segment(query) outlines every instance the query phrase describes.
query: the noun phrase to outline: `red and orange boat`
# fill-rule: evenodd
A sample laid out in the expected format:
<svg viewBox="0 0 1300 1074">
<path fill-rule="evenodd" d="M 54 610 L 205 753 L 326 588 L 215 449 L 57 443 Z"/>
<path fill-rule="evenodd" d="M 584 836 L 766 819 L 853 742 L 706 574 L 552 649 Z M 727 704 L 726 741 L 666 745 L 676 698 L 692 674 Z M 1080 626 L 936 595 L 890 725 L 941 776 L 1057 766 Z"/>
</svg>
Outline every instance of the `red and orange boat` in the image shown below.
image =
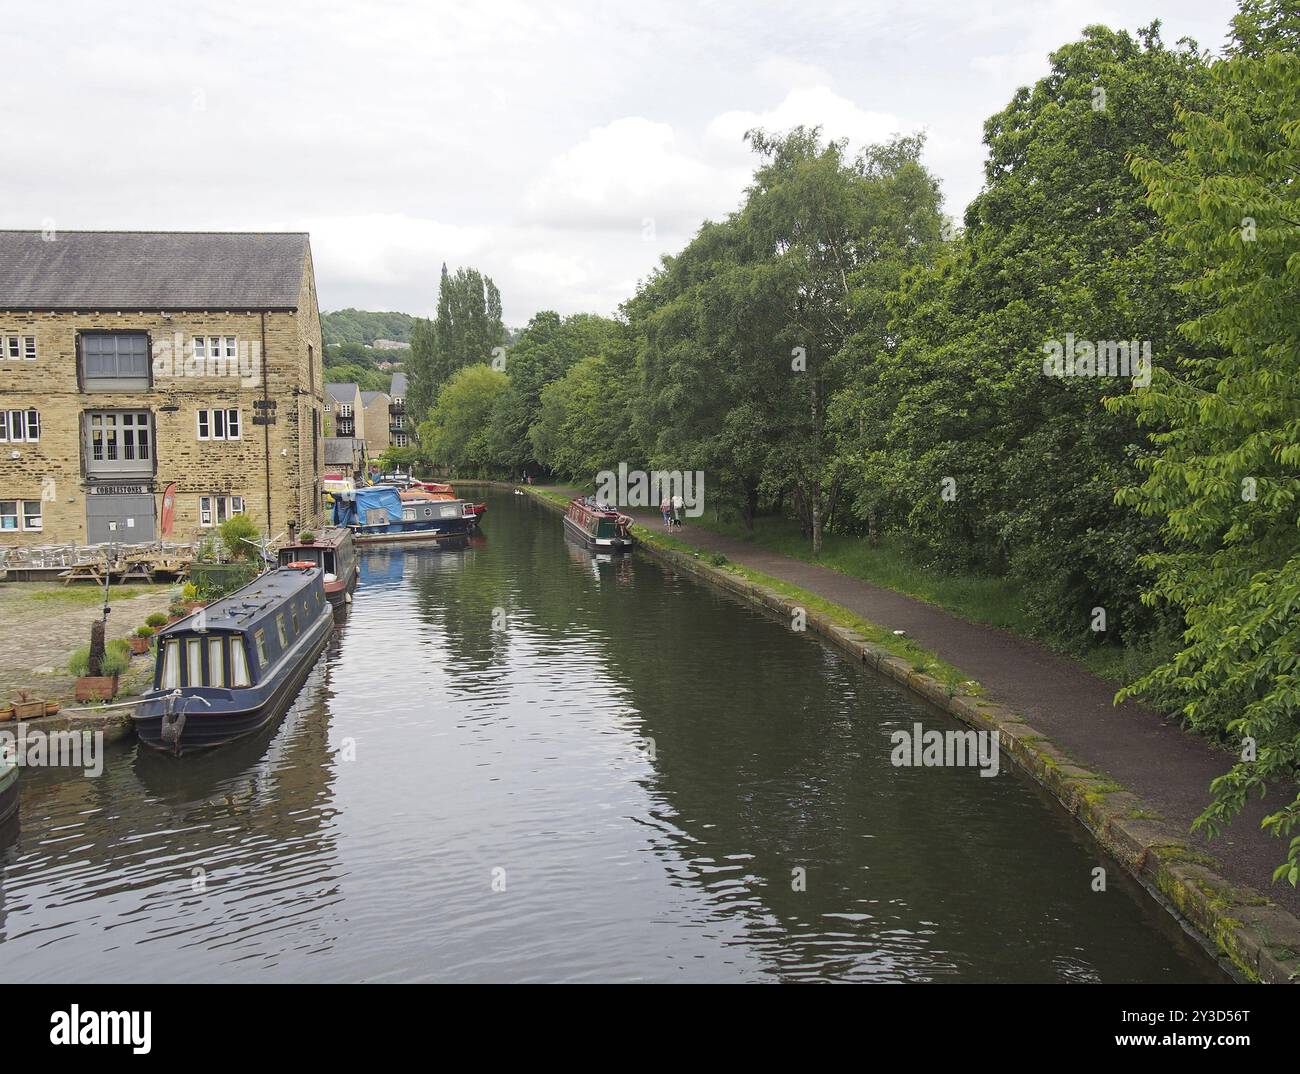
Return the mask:
<svg viewBox="0 0 1300 1074">
<path fill-rule="evenodd" d="M 403 501 L 432 500 L 436 501 L 459 500 L 450 484 L 412 480 L 407 488 L 400 490 L 400 495 Z M 477 527 L 487 509 L 486 503 L 475 503 L 466 501 L 465 517 L 471 520 L 472 527 Z"/>
</svg>

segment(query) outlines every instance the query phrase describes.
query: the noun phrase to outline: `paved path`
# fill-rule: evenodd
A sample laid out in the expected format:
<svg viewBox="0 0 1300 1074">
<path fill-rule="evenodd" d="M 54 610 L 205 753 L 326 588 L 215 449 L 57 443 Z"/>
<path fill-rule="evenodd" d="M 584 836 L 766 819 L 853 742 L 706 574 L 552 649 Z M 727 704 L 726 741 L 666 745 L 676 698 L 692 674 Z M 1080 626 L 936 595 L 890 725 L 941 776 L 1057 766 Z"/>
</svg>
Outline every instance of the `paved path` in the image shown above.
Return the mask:
<svg viewBox="0 0 1300 1074">
<path fill-rule="evenodd" d="M 17 689 L 28 689 L 32 695 L 73 705 L 75 679 L 67 672 L 67 664 L 75 650 L 88 645 L 91 625 L 102 613 L 101 603 L 77 600 L 75 595 L 89 588 L 81 585 L 76 592 L 58 582 L 5 582 L 0 587 L 0 677 L 0 698 L 6 705 Z M 127 638 L 152 612 L 165 611 L 177 587 L 173 585 L 127 585 L 138 595 L 124 599 L 113 596 L 106 637 Z M 149 658 L 135 657 L 132 664 L 142 666 Z"/>
<path fill-rule="evenodd" d="M 732 561 L 813 592 L 884 628 L 905 630 L 913 640 L 981 683 L 990 697 L 1017 712 L 1084 766 L 1106 774 L 1142 798 L 1169 822 L 1185 831 L 1207 802 L 1209 781 L 1231 767 L 1231 757 L 1149 708 L 1131 703 L 1112 705 L 1116 686 L 1036 643 L 992 627 L 966 622 L 938 607 L 833 570 L 762 549 L 757 545 L 693 527 L 688 524 L 672 531 L 671 537 L 705 551 L 722 552 Z M 1263 801 L 1252 801 L 1230 830 L 1200 848 L 1220 862 L 1220 873 L 1231 880 L 1254 888 L 1300 915 L 1300 894 L 1288 884 L 1271 882 L 1272 869 L 1285 858 L 1286 842 L 1262 833 L 1258 822 L 1282 796 L 1275 794 Z M 650 529 L 666 533 L 657 510 L 625 510 Z"/>
</svg>

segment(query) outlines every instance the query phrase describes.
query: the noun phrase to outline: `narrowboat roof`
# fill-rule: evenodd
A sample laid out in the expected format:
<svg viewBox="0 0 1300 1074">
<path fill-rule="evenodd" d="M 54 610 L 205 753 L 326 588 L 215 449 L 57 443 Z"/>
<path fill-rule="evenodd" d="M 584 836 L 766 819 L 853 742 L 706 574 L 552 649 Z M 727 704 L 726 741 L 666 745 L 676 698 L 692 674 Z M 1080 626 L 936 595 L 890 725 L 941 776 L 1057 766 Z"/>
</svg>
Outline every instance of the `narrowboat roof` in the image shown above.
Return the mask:
<svg viewBox="0 0 1300 1074">
<path fill-rule="evenodd" d="M 259 624 L 279 611 L 287 601 L 317 583 L 322 576 L 319 568 L 297 568 L 279 567 L 263 573 L 246 585 L 206 607 L 204 623 L 207 630 L 224 630 L 244 633 L 255 629 Z M 193 632 L 192 621 L 196 612 L 160 631 L 160 636 Z"/>
<path fill-rule="evenodd" d="M 281 550 L 295 548 L 336 547 L 352 539 L 351 531 L 345 527 L 331 526 L 314 531 L 314 540 L 306 542 L 296 540 L 287 542 L 281 546 Z"/>
<path fill-rule="evenodd" d="M 594 507 L 586 502 L 583 498 L 579 497 L 570 500 L 570 506 L 577 506 L 591 514 L 606 517 L 615 518 L 622 517 L 620 512 L 616 509 L 607 505 L 598 507 Z"/>
</svg>

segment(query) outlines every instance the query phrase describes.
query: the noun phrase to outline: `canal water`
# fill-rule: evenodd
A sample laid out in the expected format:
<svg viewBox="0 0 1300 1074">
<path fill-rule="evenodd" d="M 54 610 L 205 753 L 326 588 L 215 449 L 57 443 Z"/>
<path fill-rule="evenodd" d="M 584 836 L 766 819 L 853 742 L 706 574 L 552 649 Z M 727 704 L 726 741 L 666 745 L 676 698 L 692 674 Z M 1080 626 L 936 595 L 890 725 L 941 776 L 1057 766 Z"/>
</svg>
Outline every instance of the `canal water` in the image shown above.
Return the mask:
<svg viewBox="0 0 1300 1074">
<path fill-rule="evenodd" d="M 258 739 L 181 762 L 113 745 L 101 778 L 40 769 L 24 772 L 20 821 L 0 854 L 0 964 L 8 980 L 179 981 L 1190 981 L 1222 979 L 1212 961 L 1033 785 L 1006 767 L 993 779 L 973 769 L 892 767 L 890 731 L 956 725 L 818 642 L 641 556 L 602 562 L 564 540 L 560 519 L 524 497 L 492 494 L 482 537 L 466 551 L 367 550 L 353 608 L 285 719 Z M 1094 891 L 1095 868 L 1106 869 L 1106 891 Z"/>
</svg>

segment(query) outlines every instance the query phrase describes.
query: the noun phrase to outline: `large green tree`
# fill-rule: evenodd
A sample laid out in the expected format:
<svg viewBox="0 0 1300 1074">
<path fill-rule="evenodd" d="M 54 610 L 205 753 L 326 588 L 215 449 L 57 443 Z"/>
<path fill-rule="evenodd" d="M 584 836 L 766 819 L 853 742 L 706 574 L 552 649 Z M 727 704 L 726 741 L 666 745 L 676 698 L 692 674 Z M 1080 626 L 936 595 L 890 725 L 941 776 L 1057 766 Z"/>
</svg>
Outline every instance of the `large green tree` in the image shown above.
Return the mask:
<svg viewBox="0 0 1300 1074">
<path fill-rule="evenodd" d="M 493 281 L 472 268 L 461 268 L 451 275 L 444 264 L 441 271 L 437 309 L 434 319 L 418 319 L 411 330 L 411 350 L 407 365 L 409 380 L 407 405 L 417 422 L 425 419 L 431 409 L 443 384 L 458 370 L 468 365 L 490 362 L 494 357 L 495 349 L 504 345 L 506 333 L 501 317 L 501 296 Z"/>
<path fill-rule="evenodd" d="M 420 450 L 428 462 L 456 474 L 471 473 L 477 475 L 499 471 L 499 464 L 493 453 L 489 421 L 497 401 L 508 388 L 507 376 L 485 364 L 464 366 L 451 375 L 441 388 L 436 403 L 429 416 L 419 427 Z"/>
<path fill-rule="evenodd" d="M 540 466 L 528 434 L 541 414 L 541 395 L 544 388 L 558 380 L 581 359 L 609 355 L 625 333 L 625 327 L 612 319 L 590 314 L 579 314 L 563 317 L 553 311 L 542 311 L 535 315 L 507 351 L 505 370 L 509 379 L 509 389 L 501 397 L 492 419 L 495 456 L 506 470 L 515 473 Z"/>
<path fill-rule="evenodd" d="M 1178 609 L 1187 623 L 1178 655 L 1124 692 L 1176 704 L 1192 727 L 1230 741 L 1242 760 L 1213 784 L 1214 800 L 1197 823 L 1216 832 L 1240 810 L 1248 794 L 1280 783 L 1289 799 L 1263 822 L 1269 831 L 1288 837 L 1300 821 L 1300 539 L 1300 50 L 1300 15 L 1291 3 L 1246 3 L 1236 20 L 1228 57 L 1212 68 L 1220 103 L 1215 109 L 1183 108 L 1174 140 L 1182 152 L 1173 160 L 1145 156 L 1132 164 L 1188 273 L 1187 291 L 1204 309 L 1182 327 L 1187 341 L 1177 363 L 1158 366 L 1151 389 L 1113 401 L 1112 407 L 1152 428 L 1160 454 L 1142 461 L 1146 480 L 1119 497 L 1161 523 L 1169 545 L 1143 557 L 1156 576 L 1146 600 Z M 1279 874 L 1295 885 L 1300 877 L 1300 837 L 1293 838 Z"/>
<path fill-rule="evenodd" d="M 1100 350 L 1122 342 L 1161 363 L 1175 346 L 1177 324 L 1196 310 L 1196 299 L 1177 292 L 1183 269 L 1162 241 L 1143 186 L 1127 168 L 1133 153 L 1167 161 L 1175 153 L 1169 141 L 1179 104 L 1204 106 L 1213 98 L 1205 63 L 1191 43 L 1167 49 L 1154 24 L 1135 36 L 1095 26 L 1051 55 L 1051 72 L 986 122 L 986 187 L 967 209 L 963 234 L 953 238 L 936 265 L 906 278 L 889 332 L 866 342 L 856 405 L 845 410 L 843 441 L 855 454 L 857 512 L 923 543 L 940 562 L 1012 575 L 1027 595 L 1029 615 L 1040 631 L 1080 646 L 1095 640 L 1147 637 L 1158 625 L 1138 601 L 1146 576 L 1135 561 L 1157 538 L 1155 525 L 1113 502 L 1115 490 L 1130 479 L 1147 440 L 1130 416 L 1106 412 L 1102 399 L 1131 390 L 1131 376 L 1045 376 L 1046 348 L 1081 341 Z"/>
</svg>

